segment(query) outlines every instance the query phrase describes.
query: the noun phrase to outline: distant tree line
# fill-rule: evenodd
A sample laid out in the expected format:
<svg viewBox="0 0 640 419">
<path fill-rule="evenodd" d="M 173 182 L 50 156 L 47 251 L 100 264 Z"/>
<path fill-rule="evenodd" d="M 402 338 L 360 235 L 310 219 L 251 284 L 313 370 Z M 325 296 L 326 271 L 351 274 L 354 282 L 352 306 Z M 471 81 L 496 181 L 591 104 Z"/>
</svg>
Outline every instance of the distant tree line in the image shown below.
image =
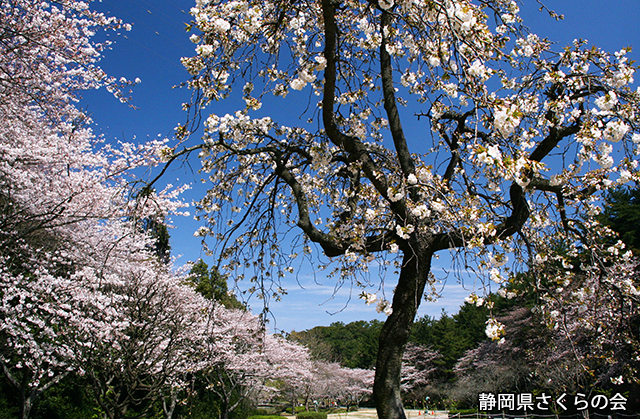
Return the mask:
<svg viewBox="0 0 640 419">
<path fill-rule="evenodd" d="M 426 315 L 417 319 L 411 333 L 410 343 L 431 347 L 439 352 L 443 358 L 436 361 L 440 368 L 440 375 L 445 376 L 451 373 L 456 362 L 465 352 L 487 338 L 485 334 L 485 324 L 488 313 L 487 308 L 465 303 L 457 314 L 451 315 L 443 310 L 439 318 Z M 335 322 L 328 326 L 319 326 L 300 332 L 294 331 L 289 334 L 290 339 L 310 347 L 312 356 L 329 361 L 338 362 L 345 366 L 353 368 L 374 368 L 376 360 L 377 341 L 383 322 L 378 320 L 362 321 L 347 323 Z"/>
</svg>

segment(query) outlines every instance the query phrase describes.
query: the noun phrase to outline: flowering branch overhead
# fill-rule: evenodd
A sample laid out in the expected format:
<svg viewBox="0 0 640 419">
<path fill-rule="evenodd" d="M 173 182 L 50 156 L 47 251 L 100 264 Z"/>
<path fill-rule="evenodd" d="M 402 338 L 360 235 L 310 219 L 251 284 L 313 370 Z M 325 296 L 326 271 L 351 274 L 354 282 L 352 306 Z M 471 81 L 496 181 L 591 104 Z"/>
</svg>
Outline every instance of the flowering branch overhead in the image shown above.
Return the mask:
<svg viewBox="0 0 640 419">
<path fill-rule="evenodd" d="M 192 11 L 196 53 L 182 62 L 193 77 L 186 85 L 197 93 L 190 109 L 204 112 L 212 101 L 241 98 L 246 105 L 232 114 L 208 116 L 199 150 L 203 173 L 212 186 L 197 206 L 207 226 L 198 231 L 204 237 L 224 238 L 206 250 L 219 255 L 224 267 L 244 277 L 243 267 L 251 268 L 249 291 L 264 290 L 265 282 L 279 285 L 299 253 L 310 259 L 314 243 L 320 248 L 320 267 L 333 266 L 339 284 L 348 282 L 361 287 L 367 301 L 373 301 L 368 285 L 383 289 L 383 284 L 372 284 L 370 268 L 393 266 L 399 274 L 391 305 L 381 310 L 390 315 L 382 333 L 374 396 L 381 418 L 402 418 L 399 388 L 402 351 L 420 300 L 435 289 L 430 260 L 438 251 L 453 250 L 461 266 L 475 268 L 492 280 L 502 280 L 546 257 L 558 257 L 555 243 L 580 243 L 600 257 L 598 241 L 604 233 L 593 220 L 603 190 L 639 179 L 637 157 L 640 136 L 636 110 L 640 96 L 631 86 L 635 69 L 628 61 L 625 49 L 611 55 L 579 41 L 556 53 L 549 42 L 523 29 L 517 2 L 502 0 L 469 1 L 465 0 L 341 1 L 325 0 L 317 2 L 197 2 Z M 308 124 L 279 111 L 282 103 L 291 103 L 306 97 Z M 513 267 L 494 264 L 513 254 Z M 424 119 L 407 117 L 405 107 Z M 264 117 L 264 104 L 274 111 Z M 289 241 L 302 248 L 289 251 Z"/>
</svg>

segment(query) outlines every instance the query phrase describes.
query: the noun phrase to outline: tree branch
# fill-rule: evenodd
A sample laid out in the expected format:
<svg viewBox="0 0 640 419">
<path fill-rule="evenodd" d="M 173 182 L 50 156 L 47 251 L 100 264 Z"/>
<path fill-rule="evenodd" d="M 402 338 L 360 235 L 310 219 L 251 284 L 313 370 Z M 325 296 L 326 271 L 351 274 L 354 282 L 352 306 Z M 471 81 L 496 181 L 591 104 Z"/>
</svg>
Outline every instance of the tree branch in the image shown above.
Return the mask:
<svg viewBox="0 0 640 419">
<path fill-rule="evenodd" d="M 390 13 L 383 11 L 381 18 L 381 28 L 382 40 L 380 46 L 380 57 L 382 88 L 384 99 L 384 107 L 387 115 L 392 136 L 399 163 L 405 178 L 410 174 L 415 173 L 415 166 L 409 150 L 402 126 L 398 111 L 393 83 L 393 71 L 390 54 L 387 50 L 387 43 L 386 28 L 390 26 L 392 17 Z"/>
<path fill-rule="evenodd" d="M 276 158 L 276 172 L 277 176 L 284 180 L 291 189 L 297 205 L 299 218 L 298 225 L 312 241 L 318 243 L 323 249 L 326 255 L 330 257 L 340 255 L 344 253 L 348 247 L 338 241 L 330 235 L 318 230 L 310 220 L 308 201 L 305 193 L 302 187 L 295 177 L 286 167 L 283 163 L 280 158 Z"/>
<path fill-rule="evenodd" d="M 323 124 L 328 137 L 334 144 L 344 150 L 356 159 L 361 162 L 364 173 L 374 186 L 380 195 L 389 200 L 391 208 L 400 218 L 406 218 L 407 211 L 404 199 L 394 202 L 389 199 L 388 190 L 388 182 L 384 174 L 370 156 L 366 146 L 357 137 L 346 135 L 341 132 L 336 123 L 334 113 L 337 72 L 336 68 L 337 58 L 337 47 L 338 29 L 335 19 L 335 6 L 332 0 L 323 0 L 322 5 L 325 30 L 325 45 L 324 56 L 327 62 L 324 72 L 325 79 L 322 103 L 322 114 Z"/>
</svg>

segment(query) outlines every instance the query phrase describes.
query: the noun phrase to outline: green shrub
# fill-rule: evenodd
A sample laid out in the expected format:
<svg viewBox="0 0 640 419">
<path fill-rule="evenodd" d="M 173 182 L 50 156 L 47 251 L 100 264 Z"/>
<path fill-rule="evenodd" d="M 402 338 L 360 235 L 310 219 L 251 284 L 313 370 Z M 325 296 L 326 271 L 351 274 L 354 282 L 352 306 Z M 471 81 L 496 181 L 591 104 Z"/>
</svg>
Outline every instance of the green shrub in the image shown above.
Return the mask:
<svg viewBox="0 0 640 419">
<path fill-rule="evenodd" d="M 257 416 L 277 416 L 281 410 L 282 409 L 278 409 L 275 407 L 259 407 L 261 408 L 254 409 L 250 416 L 250 417 Z"/>
<path fill-rule="evenodd" d="M 305 412 L 306 410 L 304 406 L 296 406 L 294 415 L 296 415 L 301 412 Z M 285 410 L 286 413 L 291 414 L 294 412 L 294 411 L 291 407 L 287 407 Z"/>
<path fill-rule="evenodd" d="M 325 411 L 329 414 L 337 414 L 346 413 L 348 409 L 344 408 L 335 407 L 327 410 Z"/>
<path fill-rule="evenodd" d="M 325 412 L 301 412 L 297 414 L 297 419 L 327 419 L 327 413 Z"/>
<path fill-rule="evenodd" d="M 250 416 L 246 419 L 282 419 L 282 417 L 278 415 L 252 415 L 254 416 Z"/>
</svg>

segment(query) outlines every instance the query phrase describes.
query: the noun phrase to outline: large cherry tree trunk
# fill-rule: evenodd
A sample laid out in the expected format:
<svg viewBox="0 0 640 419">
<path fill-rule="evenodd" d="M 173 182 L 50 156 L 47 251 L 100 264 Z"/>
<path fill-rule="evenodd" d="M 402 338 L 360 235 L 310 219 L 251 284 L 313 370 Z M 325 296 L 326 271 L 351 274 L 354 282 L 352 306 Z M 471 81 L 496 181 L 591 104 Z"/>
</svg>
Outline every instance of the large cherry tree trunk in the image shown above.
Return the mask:
<svg viewBox="0 0 640 419">
<path fill-rule="evenodd" d="M 431 253 L 426 251 L 420 254 L 406 252 L 404 257 L 399 279 L 392 305 L 393 311 L 385 323 L 380 334 L 373 395 L 379 419 L 405 419 L 400 389 L 402 359 L 404 351 L 419 304 L 423 295 L 431 265 Z"/>
</svg>

